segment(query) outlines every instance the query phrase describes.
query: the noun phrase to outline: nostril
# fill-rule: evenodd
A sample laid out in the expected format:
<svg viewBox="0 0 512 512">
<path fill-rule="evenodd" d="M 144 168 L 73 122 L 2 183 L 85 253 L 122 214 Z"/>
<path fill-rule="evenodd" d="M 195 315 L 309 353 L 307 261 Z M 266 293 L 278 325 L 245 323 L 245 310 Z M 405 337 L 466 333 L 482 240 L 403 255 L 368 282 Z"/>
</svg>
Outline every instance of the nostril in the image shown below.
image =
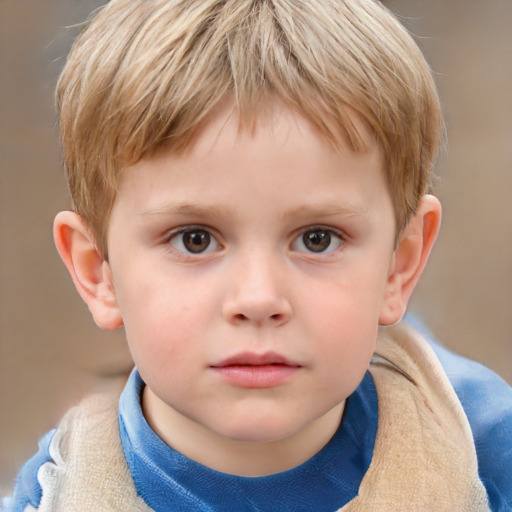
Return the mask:
<svg viewBox="0 0 512 512">
<path fill-rule="evenodd" d="M 239 314 L 234 315 L 234 319 L 238 321 L 248 321 L 250 318 L 246 315 L 242 313 L 237 313 Z M 273 321 L 280 321 L 283 317 L 284 316 L 280 313 L 276 313 L 269 316 L 268 318 Z"/>
<path fill-rule="evenodd" d="M 277 326 L 285 323 L 291 318 L 292 314 L 291 305 L 285 300 L 264 300 L 260 298 L 257 300 L 248 300 L 242 301 L 241 299 L 229 300 L 223 305 L 222 312 L 223 317 L 229 322 L 233 322 L 240 325 L 245 324 L 255 324 L 262 325 L 266 323 L 270 325 Z"/>
</svg>

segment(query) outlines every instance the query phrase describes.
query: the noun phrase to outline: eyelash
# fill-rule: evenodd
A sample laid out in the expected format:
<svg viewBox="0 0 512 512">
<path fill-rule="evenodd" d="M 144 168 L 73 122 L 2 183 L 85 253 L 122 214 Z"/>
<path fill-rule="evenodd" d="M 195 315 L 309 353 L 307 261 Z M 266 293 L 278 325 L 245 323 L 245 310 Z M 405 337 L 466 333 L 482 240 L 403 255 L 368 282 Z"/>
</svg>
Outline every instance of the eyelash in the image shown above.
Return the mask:
<svg viewBox="0 0 512 512">
<path fill-rule="evenodd" d="M 165 242 L 170 245 L 179 253 L 185 256 L 191 257 L 204 255 L 214 251 L 222 246 L 210 228 L 198 225 L 199 226 L 189 225 L 175 230 L 166 237 Z M 345 244 L 346 240 L 345 235 L 338 230 L 328 227 L 319 225 L 303 228 L 293 240 L 291 246 L 292 250 L 312 255 L 319 254 L 317 255 L 329 254 L 337 250 Z M 316 243 L 321 250 L 316 251 L 307 247 L 308 240 L 304 238 L 308 233 L 313 234 L 321 232 L 324 234 L 316 239 L 310 238 L 309 242 Z M 197 245 L 198 251 L 193 251 L 186 247 L 186 242 L 183 237 L 188 234 L 197 239 L 194 241 L 192 237 L 188 242 L 192 242 Z M 336 242 L 336 247 L 329 249 L 334 239 Z M 201 241 L 207 244 L 202 250 Z"/>
</svg>

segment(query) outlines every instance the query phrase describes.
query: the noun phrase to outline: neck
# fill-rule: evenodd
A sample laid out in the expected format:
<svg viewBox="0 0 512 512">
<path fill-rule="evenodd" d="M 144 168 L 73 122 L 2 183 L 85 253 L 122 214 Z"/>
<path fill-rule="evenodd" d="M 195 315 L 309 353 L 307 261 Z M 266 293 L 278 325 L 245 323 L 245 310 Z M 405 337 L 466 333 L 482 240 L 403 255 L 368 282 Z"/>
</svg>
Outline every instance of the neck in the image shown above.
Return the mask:
<svg viewBox="0 0 512 512">
<path fill-rule="evenodd" d="M 344 402 L 336 406 L 321 417 L 289 436 L 282 439 L 265 441 L 250 442 L 234 440 L 218 434 L 182 415 L 165 404 L 146 387 L 143 394 L 143 412 L 148 423 L 161 439 L 174 449 L 189 458 L 216 471 L 248 477 L 262 476 L 289 470 L 305 462 L 321 450 L 332 438 L 340 424 L 344 408 Z M 161 421 L 163 408 L 165 412 L 165 421 Z M 158 417 L 159 421 L 154 420 Z"/>
</svg>

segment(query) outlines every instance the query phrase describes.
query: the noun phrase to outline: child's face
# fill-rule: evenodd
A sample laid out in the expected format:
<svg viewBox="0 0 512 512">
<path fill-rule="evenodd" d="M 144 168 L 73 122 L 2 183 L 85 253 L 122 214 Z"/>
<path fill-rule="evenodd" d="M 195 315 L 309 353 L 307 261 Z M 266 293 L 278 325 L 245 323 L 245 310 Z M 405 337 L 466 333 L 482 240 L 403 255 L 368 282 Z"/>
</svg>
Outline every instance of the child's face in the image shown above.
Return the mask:
<svg viewBox="0 0 512 512">
<path fill-rule="evenodd" d="M 380 152 L 374 142 L 365 155 L 331 147 L 302 116 L 276 105 L 271 114 L 260 119 L 255 132 L 237 132 L 238 118 L 227 109 L 217 112 L 202 129 L 195 143 L 185 155 L 164 152 L 125 170 L 111 216 L 108 236 L 109 264 L 131 352 L 149 393 L 161 405 L 148 413 L 159 430 L 172 436 L 171 418 L 178 417 L 214 437 L 240 441 L 273 441 L 289 438 L 307 428 L 326 430 L 328 416 L 341 411 L 342 403 L 360 383 L 371 359 L 393 259 L 395 227 L 393 207 L 385 182 Z"/>
</svg>

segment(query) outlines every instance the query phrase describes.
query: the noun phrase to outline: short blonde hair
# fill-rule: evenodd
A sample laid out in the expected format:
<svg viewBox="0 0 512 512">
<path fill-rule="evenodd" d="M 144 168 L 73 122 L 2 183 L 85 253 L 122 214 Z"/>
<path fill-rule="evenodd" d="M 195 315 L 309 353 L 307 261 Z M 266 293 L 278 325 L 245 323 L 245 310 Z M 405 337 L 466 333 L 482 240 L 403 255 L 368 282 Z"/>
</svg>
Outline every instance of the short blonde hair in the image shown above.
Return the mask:
<svg viewBox="0 0 512 512">
<path fill-rule="evenodd" d="M 203 120 L 226 95 L 232 95 L 241 114 L 241 122 L 254 122 L 262 103 L 271 96 L 278 98 L 307 117 L 330 142 L 340 143 L 340 128 L 353 150 L 364 151 L 364 144 L 347 114 L 348 108 L 356 111 L 373 133 L 384 155 L 384 168 L 395 209 L 397 232 L 401 231 L 415 211 L 422 195 L 429 191 L 432 171 L 442 132 L 442 117 L 437 93 L 431 71 L 418 47 L 405 29 L 385 7 L 375 0 L 113 0 L 96 14 L 75 42 L 59 81 L 56 95 L 59 114 L 64 163 L 75 210 L 84 218 L 105 258 L 108 221 L 123 167 L 136 162 L 165 145 L 179 151 L 186 147 Z"/>
</svg>

